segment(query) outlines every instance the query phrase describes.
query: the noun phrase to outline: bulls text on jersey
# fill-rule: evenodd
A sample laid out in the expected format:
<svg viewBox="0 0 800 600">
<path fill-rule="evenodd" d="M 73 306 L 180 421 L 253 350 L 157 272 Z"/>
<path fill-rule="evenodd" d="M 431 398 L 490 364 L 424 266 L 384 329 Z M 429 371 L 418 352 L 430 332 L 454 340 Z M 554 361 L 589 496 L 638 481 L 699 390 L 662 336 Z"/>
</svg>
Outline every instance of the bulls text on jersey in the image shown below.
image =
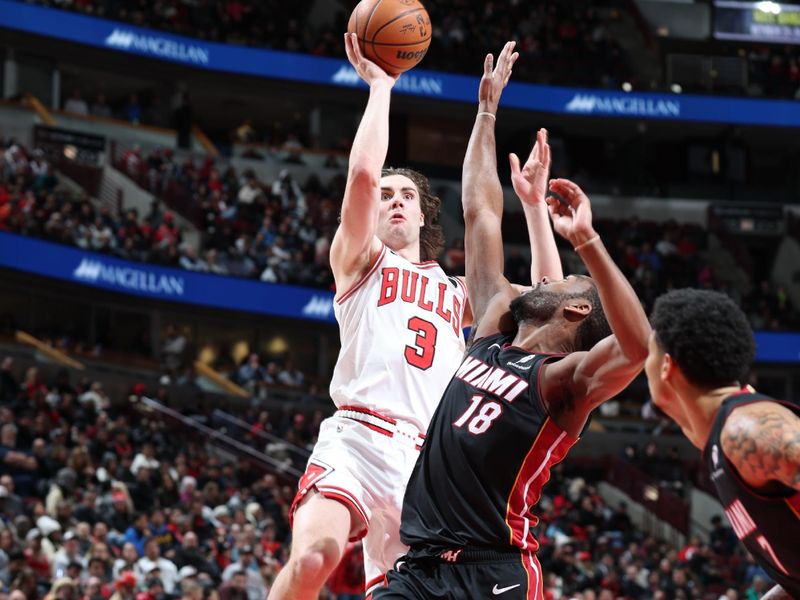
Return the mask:
<svg viewBox="0 0 800 600">
<path fill-rule="evenodd" d="M 414 304 L 427 311 L 436 314 L 451 326 L 457 335 L 461 335 L 461 324 L 462 310 L 461 303 L 457 297 L 451 296 L 452 304 L 447 307 L 447 283 L 439 282 L 435 289 L 428 289 L 431 280 L 423 274 L 399 267 L 383 267 L 381 271 L 381 287 L 377 305 L 379 308 L 393 303 L 398 300 L 407 303 Z"/>
</svg>

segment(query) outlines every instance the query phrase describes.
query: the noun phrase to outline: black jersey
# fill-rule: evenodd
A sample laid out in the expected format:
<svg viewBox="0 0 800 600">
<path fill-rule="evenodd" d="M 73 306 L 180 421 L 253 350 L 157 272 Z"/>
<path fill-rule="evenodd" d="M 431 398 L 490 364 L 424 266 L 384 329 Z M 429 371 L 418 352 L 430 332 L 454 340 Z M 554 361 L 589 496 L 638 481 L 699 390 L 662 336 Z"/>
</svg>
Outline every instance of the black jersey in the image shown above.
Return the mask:
<svg viewBox="0 0 800 600">
<path fill-rule="evenodd" d="M 498 334 L 476 341 L 449 384 L 429 426 L 426 440 L 408 483 L 402 511 L 401 538 L 416 554 L 437 553 L 456 547 L 516 547 L 533 551 L 539 547 L 531 531 L 538 521 L 533 510 L 550 475 L 550 468 L 562 460 L 575 441 L 551 419 L 542 401 L 539 380 L 540 369 L 548 361 L 557 360 L 564 355 L 533 354 L 510 344 L 511 338 Z"/>
<path fill-rule="evenodd" d="M 743 391 L 724 400 L 715 418 L 703 455 L 724 510 L 737 536 L 774 581 L 782 586 L 792 597 L 800 599 L 800 493 L 788 488 L 785 494 L 765 496 L 753 491 L 743 480 L 726 458 L 722 449 L 721 436 L 722 430 L 731 412 L 739 407 L 756 402 L 779 402 L 765 395 Z M 800 407 L 781 402 L 796 413 L 800 414 Z"/>
</svg>

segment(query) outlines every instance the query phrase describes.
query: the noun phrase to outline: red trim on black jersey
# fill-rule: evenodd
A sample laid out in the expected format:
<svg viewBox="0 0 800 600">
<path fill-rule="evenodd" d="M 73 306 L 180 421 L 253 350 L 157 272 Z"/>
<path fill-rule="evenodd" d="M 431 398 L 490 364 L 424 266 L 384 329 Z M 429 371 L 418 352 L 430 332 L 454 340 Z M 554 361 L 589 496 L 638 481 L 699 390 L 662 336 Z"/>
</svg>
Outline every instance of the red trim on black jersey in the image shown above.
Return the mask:
<svg viewBox="0 0 800 600">
<path fill-rule="evenodd" d="M 373 588 L 379 585 L 386 585 L 386 575 L 380 575 L 370 580 L 365 583 L 366 600 L 370 599 L 374 591 Z"/>
<path fill-rule="evenodd" d="M 542 569 L 537 557 L 531 552 L 521 552 L 521 561 L 527 576 L 528 584 L 527 582 L 526 600 L 544 600 L 543 584 Z"/>
<path fill-rule="evenodd" d="M 386 247 L 383 243 L 380 251 L 376 256 L 373 263 L 370 266 L 366 274 L 359 279 L 356 283 L 351 286 L 349 290 L 336 300 L 337 304 L 342 304 L 358 290 L 367 280 L 373 273 L 375 271 L 385 255 L 386 251 Z"/>
<path fill-rule="evenodd" d="M 538 544 L 531 530 L 539 520 L 530 512 L 540 498 L 542 489 L 550 477 L 550 468 L 562 460 L 569 449 L 576 441 L 564 431 L 548 416 L 542 425 L 538 434 L 519 469 L 507 501 L 506 523 L 509 528 L 509 544 L 533 551 L 538 550 Z"/>
<path fill-rule="evenodd" d="M 800 492 L 799 492 L 789 498 L 785 499 L 786 504 L 799 520 L 800 518 Z"/>
</svg>

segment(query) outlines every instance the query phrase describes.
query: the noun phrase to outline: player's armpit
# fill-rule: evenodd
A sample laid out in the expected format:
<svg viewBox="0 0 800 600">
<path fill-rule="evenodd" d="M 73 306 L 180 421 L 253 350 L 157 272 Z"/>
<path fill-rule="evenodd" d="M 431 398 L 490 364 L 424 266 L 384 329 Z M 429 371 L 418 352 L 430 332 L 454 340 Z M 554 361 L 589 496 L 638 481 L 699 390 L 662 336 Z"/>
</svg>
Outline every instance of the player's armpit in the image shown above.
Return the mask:
<svg viewBox="0 0 800 600">
<path fill-rule="evenodd" d="M 598 342 L 590 351 L 574 352 L 560 360 L 546 365 L 540 374 L 540 378 L 544 400 L 556 423 L 575 438 L 579 435 L 590 412 L 600 404 L 624 390 L 643 368 L 645 358 L 627 356 L 623 351 L 616 337 L 611 335 Z"/>
<path fill-rule="evenodd" d="M 785 407 L 771 402 L 758 402 L 734 410 L 728 418 L 722 431 L 721 438 L 723 452 L 747 484 L 757 489 L 776 481 L 800 492 L 800 417 Z"/>
<path fill-rule="evenodd" d="M 781 586 L 777 585 L 762 596 L 761 600 L 792 600 L 792 596 L 790 596 Z"/>
</svg>

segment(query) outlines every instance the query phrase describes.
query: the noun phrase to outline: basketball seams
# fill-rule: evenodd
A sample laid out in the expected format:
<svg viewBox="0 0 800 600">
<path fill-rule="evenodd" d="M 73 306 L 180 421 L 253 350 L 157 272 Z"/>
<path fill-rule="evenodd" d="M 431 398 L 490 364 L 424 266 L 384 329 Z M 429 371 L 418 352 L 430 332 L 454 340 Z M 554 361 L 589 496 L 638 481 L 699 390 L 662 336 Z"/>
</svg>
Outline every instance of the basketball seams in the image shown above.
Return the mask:
<svg viewBox="0 0 800 600">
<path fill-rule="evenodd" d="M 366 39 L 369 26 L 371 20 L 374 15 L 377 11 L 378 8 L 382 2 L 382 0 L 377 0 L 374 5 L 365 23 L 364 29 L 363 36 Z M 358 33 L 358 29 L 356 29 L 356 33 Z"/>
<path fill-rule="evenodd" d="M 398 43 L 376 42 L 367 42 L 365 39 L 359 38 L 358 39 L 363 45 L 368 43 L 374 46 L 401 47 L 409 47 L 414 46 L 425 43 L 432 39 L 430 35 L 429 37 L 422 39 L 418 42 L 410 43 Z"/>
<path fill-rule="evenodd" d="M 380 32 L 387 27 L 397 21 L 403 18 L 414 14 L 420 12 L 426 12 L 423 7 L 417 7 L 419 8 L 412 9 L 395 16 L 395 17 L 390 20 L 386 22 L 378 28 L 372 37 L 372 44 L 376 43 L 375 40 Z M 367 36 L 367 30 L 365 29 L 364 35 Z"/>
<path fill-rule="evenodd" d="M 349 30 L 354 31 L 366 57 L 374 61 L 388 73 L 396 75 L 408 70 L 417 64 L 428 49 L 432 40 L 432 29 L 427 11 L 419 1 L 412 3 L 402 0 L 371 0 L 362 0 L 359 5 L 368 10 L 355 9 L 351 18 L 352 29 L 348 26 Z M 401 41 L 413 30 L 411 37 L 415 37 L 426 27 L 430 27 L 427 37 L 405 41 Z M 375 32 L 369 32 L 374 19 L 376 23 Z M 415 22 L 418 29 L 409 30 Z M 377 41 L 381 37 L 387 41 Z"/>
</svg>

